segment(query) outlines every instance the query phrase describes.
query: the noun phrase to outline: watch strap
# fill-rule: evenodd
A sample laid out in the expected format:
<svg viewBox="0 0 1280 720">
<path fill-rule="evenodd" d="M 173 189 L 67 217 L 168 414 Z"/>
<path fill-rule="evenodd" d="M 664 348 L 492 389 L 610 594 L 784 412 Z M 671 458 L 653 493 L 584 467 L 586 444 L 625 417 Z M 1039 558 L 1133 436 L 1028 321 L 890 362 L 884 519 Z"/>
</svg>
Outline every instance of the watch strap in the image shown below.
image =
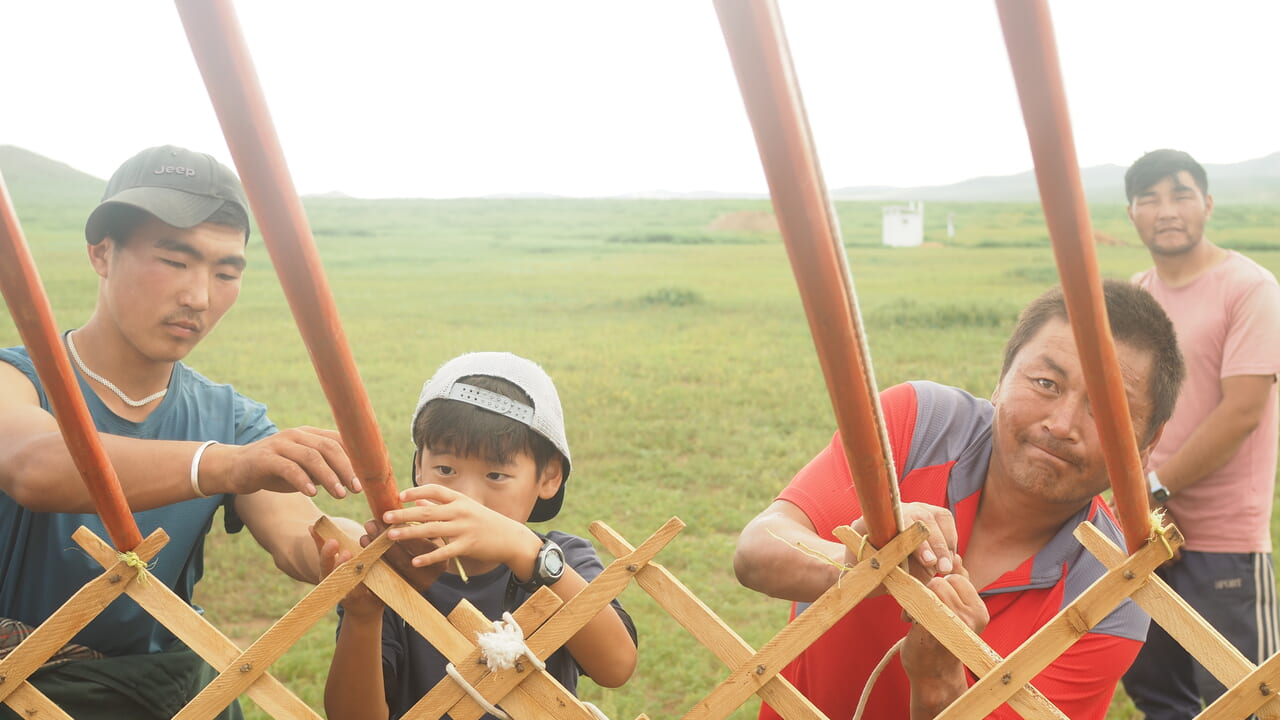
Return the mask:
<svg viewBox="0 0 1280 720">
<path fill-rule="evenodd" d="M 1162 484 L 1154 470 L 1147 473 L 1149 491 L 1152 497 L 1158 502 L 1163 503 L 1169 498 L 1170 493 L 1166 486 Z"/>
<path fill-rule="evenodd" d="M 559 545 L 544 535 L 536 533 L 544 541 L 536 557 L 531 577 L 527 582 L 519 582 L 513 573 L 511 577 L 511 585 L 531 594 L 541 587 L 548 586 L 558 581 L 563 573 L 565 562 L 564 554 Z M 546 567 L 547 557 L 552 554 L 558 555 L 559 561 L 559 570 L 553 573 Z"/>
</svg>

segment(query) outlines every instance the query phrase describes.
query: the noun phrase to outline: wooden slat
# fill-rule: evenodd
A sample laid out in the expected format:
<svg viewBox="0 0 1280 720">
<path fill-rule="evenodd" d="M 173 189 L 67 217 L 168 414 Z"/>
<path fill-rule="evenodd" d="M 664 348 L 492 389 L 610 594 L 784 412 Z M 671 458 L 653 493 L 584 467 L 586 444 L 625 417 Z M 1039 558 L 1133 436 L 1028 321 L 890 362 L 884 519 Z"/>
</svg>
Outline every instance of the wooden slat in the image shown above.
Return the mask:
<svg viewBox="0 0 1280 720">
<path fill-rule="evenodd" d="M 526 664 L 523 671 L 514 669 L 473 673 L 470 677 L 476 679 L 471 685 L 492 703 L 504 707 L 516 717 L 528 718 L 596 720 L 590 711 L 549 673 Z M 465 600 L 449 617 L 451 623 L 469 637 L 476 637 L 476 633 L 492 631 L 492 622 Z M 539 602 L 555 601 L 551 609 L 553 613 L 564 605 L 550 589 L 542 588 L 534 595 L 543 595 Z M 461 708 L 445 707 L 453 719 L 476 718 L 483 714 L 472 711 L 462 712 Z M 529 623 L 528 627 L 537 627 L 536 617 L 543 613 L 530 612 L 525 616 Z M 442 715 L 437 713 L 424 713 L 421 720 L 434 720 Z M 522 610 L 536 600 L 532 598 L 517 610 Z M 452 680 L 444 680 L 441 684 L 448 683 L 457 687 Z M 526 629 L 526 645 L 530 632 Z M 491 678 L 489 683 L 482 682 L 487 678 Z M 518 688 L 524 692 L 512 692 Z M 522 629 L 527 627 L 521 622 Z"/>
<path fill-rule="evenodd" d="M 1147 485 L 1144 478 L 1120 368 L 1106 310 L 1090 219 L 1081 180 L 1047 0 L 996 0 L 1031 147 L 1039 191 L 1089 395 L 1118 514 L 1129 552 L 1136 552 L 1151 534 Z"/>
<path fill-rule="evenodd" d="M 1158 575 L 1153 574 L 1130 597 L 1177 642 L 1227 688 L 1231 688 L 1245 680 L 1257 667 L 1189 605 Z M 1125 561 L 1125 554 L 1092 524 L 1081 524 L 1074 534 L 1088 550 L 1109 569 L 1117 567 Z M 1273 684 L 1271 698 L 1262 706 L 1241 713 L 1237 717 L 1255 711 L 1262 720 L 1280 720 L 1280 702 L 1277 698 L 1280 687 Z"/>
<path fill-rule="evenodd" d="M 879 398 L 847 259 L 819 165 L 777 6 L 773 0 L 716 0 L 715 4 L 754 133 L 781 232 L 792 265 L 840 432 L 844 451 L 874 545 L 883 546 L 898 534 L 901 522 L 896 475 L 881 412 Z"/>
<path fill-rule="evenodd" d="M 24 720 L 74 720 L 59 707 L 32 685 L 24 682 L 13 690 L 11 694 L 2 701 L 7 705 Z"/>
<path fill-rule="evenodd" d="M 325 578 L 248 648 L 231 661 L 173 720 L 209 720 L 219 713 L 263 674 L 315 623 L 330 612 L 351 589 L 364 578 L 368 571 L 392 544 L 384 532 L 349 562 L 342 564 Z"/>
<path fill-rule="evenodd" d="M 669 520 L 631 553 L 617 558 L 575 596 L 567 601 L 548 621 L 528 635 L 525 643 L 537 657 L 544 660 L 563 645 L 580 629 L 592 619 L 623 591 L 633 576 L 683 529 L 685 523 L 674 517 Z M 504 696 L 519 680 L 511 674 L 495 673 L 483 677 L 476 687 L 485 697 Z M 478 720 L 480 715 L 468 712 L 450 710 L 450 716 L 456 720 Z"/>
<path fill-rule="evenodd" d="M 662 564 L 650 562 L 636 574 L 636 582 L 679 624 L 730 669 L 750 660 L 755 651 Z M 787 720 L 827 720 L 826 716 L 785 678 L 776 674 L 762 686 L 758 695 Z M 613 555 L 620 557 L 636 550 L 623 537 L 603 522 L 598 521 L 591 524 L 592 535 Z"/>
<path fill-rule="evenodd" d="M 960 720 L 985 716 L 1008 700 L 1014 688 L 1029 682 L 1132 594 L 1157 567 L 1167 560 L 1167 552 L 1163 545 L 1154 542 L 1141 548 L 1124 562 L 1101 577 L 1050 620 L 938 716 L 938 720 Z M 1182 544 L 1182 536 L 1171 526 L 1166 536 L 1174 549 Z"/>
<path fill-rule="evenodd" d="M 405 714 L 406 720 L 417 718 L 440 718 L 468 695 L 452 678 L 446 677 L 439 682 Z M 528 629 L 537 627 L 555 612 L 563 603 L 553 592 L 545 588 L 541 588 L 513 613 L 513 617 L 527 635 Z M 482 653 L 477 645 L 462 663 L 455 664 L 461 675 L 474 687 L 489 670 L 480 660 Z M 492 630 L 492 624 L 476 623 L 474 614 L 456 608 L 448 617 L 449 623 L 464 633 L 473 636 L 477 632 Z M 474 609 L 469 602 L 465 601 L 458 606 Z"/>
<path fill-rule="evenodd" d="M 460 668 L 476 645 L 452 625 L 425 597 L 382 560 L 360 569 L 365 572 L 364 583 L 394 611 L 449 661 Z M 342 547 L 352 552 L 355 557 L 345 565 L 359 566 L 363 564 L 357 559 L 361 550 L 356 542 L 340 530 L 327 518 L 321 518 L 314 527 L 321 538 L 338 540 Z M 520 697 L 507 697 L 506 701 L 522 708 L 529 691 L 522 684 L 515 689 Z M 480 709 L 468 696 L 457 707 Z M 384 533 L 375 542 L 386 538 Z"/>
<path fill-rule="evenodd" d="M 225 669 L 242 653 L 239 648 L 185 601 L 180 598 L 166 585 L 156 582 L 130 583 L 125 593 L 219 672 Z M 306 718 L 310 720 L 322 720 L 319 715 L 270 674 L 262 674 L 248 687 L 247 694 L 273 718 Z M 77 543 L 98 562 L 105 566 L 114 561 L 114 551 L 84 527 L 73 536 Z"/>
<path fill-rule="evenodd" d="M 133 550 L 143 539 L 131 513 L 116 474 L 103 447 L 60 338 L 50 305 L 2 177 L 0 177 L 0 290 L 38 375 L 72 459 L 88 490 L 95 507 L 114 545 L 121 550 Z"/>
<path fill-rule="evenodd" d="M 5 679 L 0 685 L 0 700 L 2 700 L 94 619 L 132 583 L 137 581 L 139 571 L 117 559 L 108 569 L 84 585 L 19 644 L 7 657 L 0 661 L 0 676 Z M 168 536 L 161 530 L 157 530 L 136 546 L 135 552 L 142 561 L 149 562 L 168 541 Z"/>
<path fill-rule="evenodd" d="M 923 523 L 915 522 L 883 548 L 847 572 L 837 584 L 833 585 L 747 660 L 736 665 L 729 676 L 684 715 L 684 720 L 719 720 L 726 717 L 759 690 L 853 607 L 884 581 L 885 576 L 907 557 L 929 534 Z"/>
<path fill-rule="evenodd" d="M 984 676 L 1000 663 L 1001 657 L 931 591 L 917 579 L 901 568 L 896 568 L 885 577 L 885 586 L 898 602 L 914 620 L 927 628 L 934 637 L 978 677 Z M 1010 705 L 1025 719 L 1066 720 L 1066 716 L 1029 682 L 1021 685 L 1009 700 Z M 836 536 L 850 548 L 862 547 L 862 536 L 848 528 L 836 528 Z"/>
<path fill-rule="evenodd" d="M 1273 704 L 1280 687 L 1280 653 L 1263 662 L 1258 668 L 1242 679 L 1211 704 L 1198 716 L 1198 720 L 1235 720 L 1256 711 L 1265 704 Z"/>
</svg>

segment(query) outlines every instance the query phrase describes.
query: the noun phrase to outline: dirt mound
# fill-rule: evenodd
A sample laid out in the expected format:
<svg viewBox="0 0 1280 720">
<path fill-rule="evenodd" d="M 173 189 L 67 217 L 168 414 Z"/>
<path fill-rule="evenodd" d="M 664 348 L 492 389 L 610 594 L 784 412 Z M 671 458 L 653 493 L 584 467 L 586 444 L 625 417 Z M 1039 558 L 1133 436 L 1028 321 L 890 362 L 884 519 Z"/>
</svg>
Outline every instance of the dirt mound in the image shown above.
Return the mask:
<svg viewBox="0 0 1280 720">
<path fill-rule="evenodd" d="M 713 231 L 779 232 L 776 218 L 772 213 L 761 211 L 738 211 L 721 214 L 708 224 L 707 229 Z"/>
<path fill-rule="evenodd" d="M 1094 230 L 1094 240 L 1097 245 L 1116 246 L 1127 246 L 1129 243 L 1104 232 Z"/>
</svg>

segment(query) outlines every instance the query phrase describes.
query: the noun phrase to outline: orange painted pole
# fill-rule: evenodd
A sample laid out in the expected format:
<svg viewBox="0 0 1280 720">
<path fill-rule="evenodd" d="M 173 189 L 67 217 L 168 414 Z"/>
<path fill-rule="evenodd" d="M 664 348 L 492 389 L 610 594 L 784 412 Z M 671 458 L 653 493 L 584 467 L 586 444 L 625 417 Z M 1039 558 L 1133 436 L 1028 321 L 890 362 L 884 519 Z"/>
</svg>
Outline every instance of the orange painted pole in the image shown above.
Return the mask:
<svg viewBox="0 0 1280 720">
<path fill-rule="evenodd" d="M 375 516 L 401 506 L 386 447 L 380 434 L 375 415 L 348 344 L 301 202 L 295 189 L 241 29 L 229 0 L 177 0 L 176 4 L 190 44 L 272 261 L 345 445 Z"/>
<path fill-rule="evenodd" d="M 1111 482 L 1116 507 L 1130 553 L 1140 548 L 1151 534 L 1148 495 L 1113 338 L 1110 333 L 1091 225 L 1084 196 L 1050 14 L 1046 0 L 996 0 L 1033 155 L 1037 181 L 1076 343 L 1079 349 L 1089 395 Z"/>
<path fill-rule="evenodd" d="M 716 0 L 715 4 L 760 153 L 773 204 L 813 336 L 856 489 L 874 546 L 881 547 L 898 534 L 902 522 L 896 477 L 849 266 L 821 172 L 777 5 L 771 0 Z"/>
<path fill-rule="evenodd" d="M 50 305 L 2 177 L 0 177 L 0 290 L 35 368 L 74 463 L 88 489 L 92 500 L 114 546 L 121 551 L 133 550 L 143 539 L 85 404 L 84 398 L 57 331 Z"/>
</svg>

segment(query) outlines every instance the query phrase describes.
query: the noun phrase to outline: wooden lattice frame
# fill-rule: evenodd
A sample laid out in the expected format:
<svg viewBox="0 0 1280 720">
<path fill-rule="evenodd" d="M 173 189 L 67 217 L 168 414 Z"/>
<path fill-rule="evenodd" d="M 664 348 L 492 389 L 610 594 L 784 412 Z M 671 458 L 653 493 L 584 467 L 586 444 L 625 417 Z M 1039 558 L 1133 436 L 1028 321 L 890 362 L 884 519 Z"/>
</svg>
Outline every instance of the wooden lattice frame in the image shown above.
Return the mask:
<svg viewBox="0 0 1280 720">
<path fill-rule="evenodd" d="M 781 115 L 764 121 L 770 132 L 756 132 L 793 262 L 816 258 L 831 275 L 813 282 L 831 289 L 812 304 L 798 266 L 797 275 L 811 319 L 817 306 L 838 310 L 853 331 L 841 341 L 825 343 L 817 323 L 813 329 L 842 430 L 849 420 L 872 418 L 882 437 L 844 432 L 871 461 L 866 472 L 854 473 L 867 508 L 871 539 L 883 547 L 863 560 L 756 653 L 653 557 L 684 525 L 674 518 L 637 549 L 600 522 L 592 533 L 619 558 L 568 603 L 544 588 L 517 612 L 531 650 L 546 658 L 624 589 L 632 578 L 730 669 L 730 676 L 686 714 L 686 718 L 723 718 L 757 693 L 790 720 L 823 716 L 777 672 L 879 584 L 980 678 L 940 718 L 982 717 L 1006 701 L 1027 718 L 1062 718 L 1062 714 L 1029 684 L 1032 678 L 1129 596 L 1229 689 L 1198 717 L 1230 719 L 1256 711 L 1262 718 L 1280 718 L 1274 695 L 1280 684 L 1280 654 L 1255 667 L 1152 573 L 1183 540 L 1175 527 L 1164 528 L 1163 542 L 1154 542 L 1150 521 L 1136 510 L 1146 495 L 1132 481 L 1115 486 L 1130 556 L 1085 522 L 1075 534 L 1108 569 L 1104 575 L 1008 657 L 1002 659 L 900 566 L 928 532 L 920 524 L 901 530 L 891 470 L 852 286 L 825 194 L 774 3 L 716 0 L 736 66 L 752 47 L 766 49 L 766 69 L 779 78 Z M 28 717 L 69 717 L 27 682 L 32 673 L 114 599 L 127 593 L 221 673 L 175 717 L 186 720 L 211 717 L 244 692 L 275 717 L 319 717 L 265 671 L 354 585 L 363 582 L 461 669 L 466 679 L 490 701 L 504 703 L 525 718 L 592 718 L 591 711 L 543 671 L 486 671 L 468 634 L 486 630 L 489 622 L 465 601 L 446 619 L 381 559 L 391 542 L 383 535 L 361 550 L 329 523 L 320 522 L 321 534 L 342 539 L 357 556 L 331 574 L 243 652 L 167 588 L 141 574 L 99 538 L 81 527 L 74 539 L 105 568 L 103 574 L 88 583 L 0 663 L 0 700 Z M 997 0 L 1028 125 L 1050 126 L 1049 140 L 1071 138 L 1045 1 Z M 1072 290 L 1066 270 L 1096 282 L 1096 260 L 1063 249 L 1059 234 L 1089 237 L 1072 146 L 1057 152 L 1031 133 L 1037 173 L 1072 316 L 1097 318 L 1084 290 Z M 247 96 L 251 118 L 271 129 L 252 71 L 242 40 L 223 57 L 199 26 L 203 21 L 236 35 L 229 3 L 177 0 L 216 107 L 220 112 Z M 299 212 L 273 131 L 263 147 L 232 148 L 252 199 L 278 192 L 256 211 L 261 225 L 289 226 Z M 100 447 L 88 447 L 96 462 L 77 462 L 103 515 L 114 540 L 146 562 L 168 542 L 162 530 L 143 540 L 120 513 L 121 495 Z M 338 400 L 351 400 L 364 415 L 335 412 L 340 427 L 366 452 L 381 439 L 368 430 L 370 410 L 344 342 L 326 365 L 312 348 L 326 393 L 336 384 Z M 408 715 L 431 718 L 447 711 L 457 720 L 478 718 L 484 711 L 451 680 L 443 680 Z M 394 484 L 382 448 L 356 457 L 376 511 L 394 504 Z M 1116 359 L 1107 335 L 1096 358 L 1087 355 L 1090 337 L 1073 321 L 1093 395 Z M 1122 447 L 1104 447 L 1113 478 L 1135 475 L 1135 454 Z M 1122 395 L 1101 417 L 1119 423 L 1104 436 L 1132 436 Z M 818 241 L 834 247 L 806 257 L 791 237 L 826 227 Z M 1 184 L 5 235 L 15 249 L 22 238 Z M 836 395 L 865 379 L 861 408 L 851 412 Z M 83 427 L 62 426 L 72 448 L 93 443 Z M 855 554 L 869 544 L 847 527 L 836 534 Z M 773 181 L 777 166 L 796 184 L 797 194 L 781 194 Z M 780 127 L 787 140 L 771 166 L 772 136 Z M 263 149 L 257 171 L 246 172 L 241 159 Z M 24 297 L 46 302 L 38 283 L 23 286 Z M 1036 28 L 1036 42 L 1013 30 L 1020 22 Z M 748 80 L 738 68 L 750 114 L 754 113 Z M 303 290 L 327 297 L 322 269 L 319 283 Z M 1077 201 L 1074 216 L 1056 201 L 1062 196 Z M 5 273 L 6 298 L 16 280 Z M 304 261 L 314 283 L 317 266 Z M 230 139 L 234 117 L 223 125 Z M 843 364 L 828 361 L 835 352 Z"/>
</svg>

